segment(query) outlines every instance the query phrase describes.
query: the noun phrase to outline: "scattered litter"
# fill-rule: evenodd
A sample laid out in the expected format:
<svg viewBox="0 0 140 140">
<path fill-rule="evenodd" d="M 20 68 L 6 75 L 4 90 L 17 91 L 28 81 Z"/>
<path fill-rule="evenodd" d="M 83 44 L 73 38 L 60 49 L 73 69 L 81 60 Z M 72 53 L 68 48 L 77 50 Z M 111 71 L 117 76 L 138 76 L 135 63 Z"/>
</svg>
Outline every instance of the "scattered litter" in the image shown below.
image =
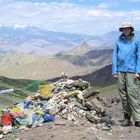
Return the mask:
<svg viewBox="0 0 140 140">
<path fill-rule="evenodd" d="M 0 94 L 11 93 L 13 93 L 14 89 L 12 88 L 13 89 L 8 89 L 0 90 Z"/>
</svg>

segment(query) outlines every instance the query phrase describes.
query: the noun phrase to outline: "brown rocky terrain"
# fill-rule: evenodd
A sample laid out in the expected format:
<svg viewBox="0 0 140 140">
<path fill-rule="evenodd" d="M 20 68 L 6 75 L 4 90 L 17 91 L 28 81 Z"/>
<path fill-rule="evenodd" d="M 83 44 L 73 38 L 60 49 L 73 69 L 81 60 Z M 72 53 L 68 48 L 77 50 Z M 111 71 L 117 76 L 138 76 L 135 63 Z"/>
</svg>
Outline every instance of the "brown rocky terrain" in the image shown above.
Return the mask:
<svg viewBox="0 0 140 140">
<path fill-rule="evenodd" d="M 67 72 L 70 77 L 74 76 L 78 76 L 88 74 L 111 63 L 111 58 L 112 50 L 98 50 L 94 51 L 90 51 L 82 55 L 73 55 L 57 53 L 59 54 L 52 56 L 38 56 L 21 53 L 14 54 L 10 55 L 5 55 L 0 57 L 0 75 L 3 76 L 16 79 L 25 79 L 42 80 L 53 79 L 51 78 L 59 77 L 60 73 L 65 72 Z"/>
<path fill-rule="evenodd" d="M 18 140 L 61 140 L 59 139 L 68 140 L 116 140 L 139 140 L 140 135 L 139 130 L 140 132 L 140 128 L 138 128 L 134 126 L 129 127 L 115 126 L 112 125 L 110 130 L 104 128 L 100 123 L 96 125 L 84 119 L 78 119 L 78 121 L 74 122 L 63 120 L 62 119 L 58 117 L 55 122 L 47 123 L 45 123 L 42 127 L 38 127 L 33 129 L 29 129 L 28 131 L 23 131 L 15 132 L 6 136 L 5 136 L 4 140 L 13 140 L 11 139 Z M 121 109 L 121 102 L 119 102 L 119 98 L 116 90 L 106 94 L 100 94 L 101 97 L 105 97 L 107 100 L 107 111 L 112 117 L 112 118 L 117 120 L 123 118 L 123 115 Z"/>
</svg>

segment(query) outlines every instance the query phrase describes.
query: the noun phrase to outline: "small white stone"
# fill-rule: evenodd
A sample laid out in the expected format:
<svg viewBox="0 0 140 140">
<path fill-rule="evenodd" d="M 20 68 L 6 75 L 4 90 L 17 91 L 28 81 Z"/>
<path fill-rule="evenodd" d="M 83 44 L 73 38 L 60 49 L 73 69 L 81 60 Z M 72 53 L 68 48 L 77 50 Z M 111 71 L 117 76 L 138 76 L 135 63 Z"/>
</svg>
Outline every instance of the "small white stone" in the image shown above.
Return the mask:
<svg viewBox="0 0 140 140">
<path fill-rule="evenodd" d="M 119 136 L 122 138 L 124 138 L 124 135 Z"/>
</svg>

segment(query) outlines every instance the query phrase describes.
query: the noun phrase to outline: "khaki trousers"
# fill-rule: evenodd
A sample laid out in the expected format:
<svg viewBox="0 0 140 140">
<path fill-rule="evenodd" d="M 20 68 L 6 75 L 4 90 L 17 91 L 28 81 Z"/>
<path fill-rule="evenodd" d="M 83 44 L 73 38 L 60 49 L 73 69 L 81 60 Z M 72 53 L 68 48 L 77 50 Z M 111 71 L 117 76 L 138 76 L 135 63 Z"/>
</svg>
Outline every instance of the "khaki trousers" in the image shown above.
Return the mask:
<svg viewBox="0 0 140 140">
<path fill-rule="evenodd" d="M 122 72 L 117 75 L 119 75 L 118 82 L 119 93 L 122 101 L 122 103 L 124 114 L 128 114 L 131 117 L 132 116 L 135 122 L 136 121 L 140 121 L 140 108 L 138 98 L 138 92 L 137 79 L 134 78 L 134 74 L 130 73 L 126 73 Z"/>
</svg>

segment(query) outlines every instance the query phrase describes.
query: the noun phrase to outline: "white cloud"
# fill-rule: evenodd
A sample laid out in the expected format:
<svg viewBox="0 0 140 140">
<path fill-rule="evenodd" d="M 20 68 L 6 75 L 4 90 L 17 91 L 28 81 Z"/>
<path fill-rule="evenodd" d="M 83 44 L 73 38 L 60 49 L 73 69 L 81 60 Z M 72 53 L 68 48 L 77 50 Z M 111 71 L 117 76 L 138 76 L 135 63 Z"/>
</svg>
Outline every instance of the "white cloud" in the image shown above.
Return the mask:
<svg viewBox="0 0 140 140">
<path fill-rule="evenodd" d="M 0 19 L 0 25 L 14 25 L 23 26 L 27 25 L 40 27 L 41 28 L 45 28 L 48 30 L 53 30 L 57 31 L 70 32 L 88 34 L 100 34 L 99 30 L 101 33 L 108 32 L 112 30 L 115 30 L 121 22 L 127 19 L 132 20 L 130 19 L 134 19 L 135 23 L 140 23 L 140 11 L 119 12 L 115 11 L 111 11 L 108 9 L 111 5 L 116 3 L 102 3 L 100 4 L 96 7 L 85 7 L 78 5 L 70 3 L 62 2 L 64 3 L 42 3 L 20 2 L 16 2 L 13 0 L 6 0 L 6 2 L 3 2 L 3 0 L 0 0 L 0 5 L 2 5 L 0 11 L 1 18 Z"/>
</svg>

